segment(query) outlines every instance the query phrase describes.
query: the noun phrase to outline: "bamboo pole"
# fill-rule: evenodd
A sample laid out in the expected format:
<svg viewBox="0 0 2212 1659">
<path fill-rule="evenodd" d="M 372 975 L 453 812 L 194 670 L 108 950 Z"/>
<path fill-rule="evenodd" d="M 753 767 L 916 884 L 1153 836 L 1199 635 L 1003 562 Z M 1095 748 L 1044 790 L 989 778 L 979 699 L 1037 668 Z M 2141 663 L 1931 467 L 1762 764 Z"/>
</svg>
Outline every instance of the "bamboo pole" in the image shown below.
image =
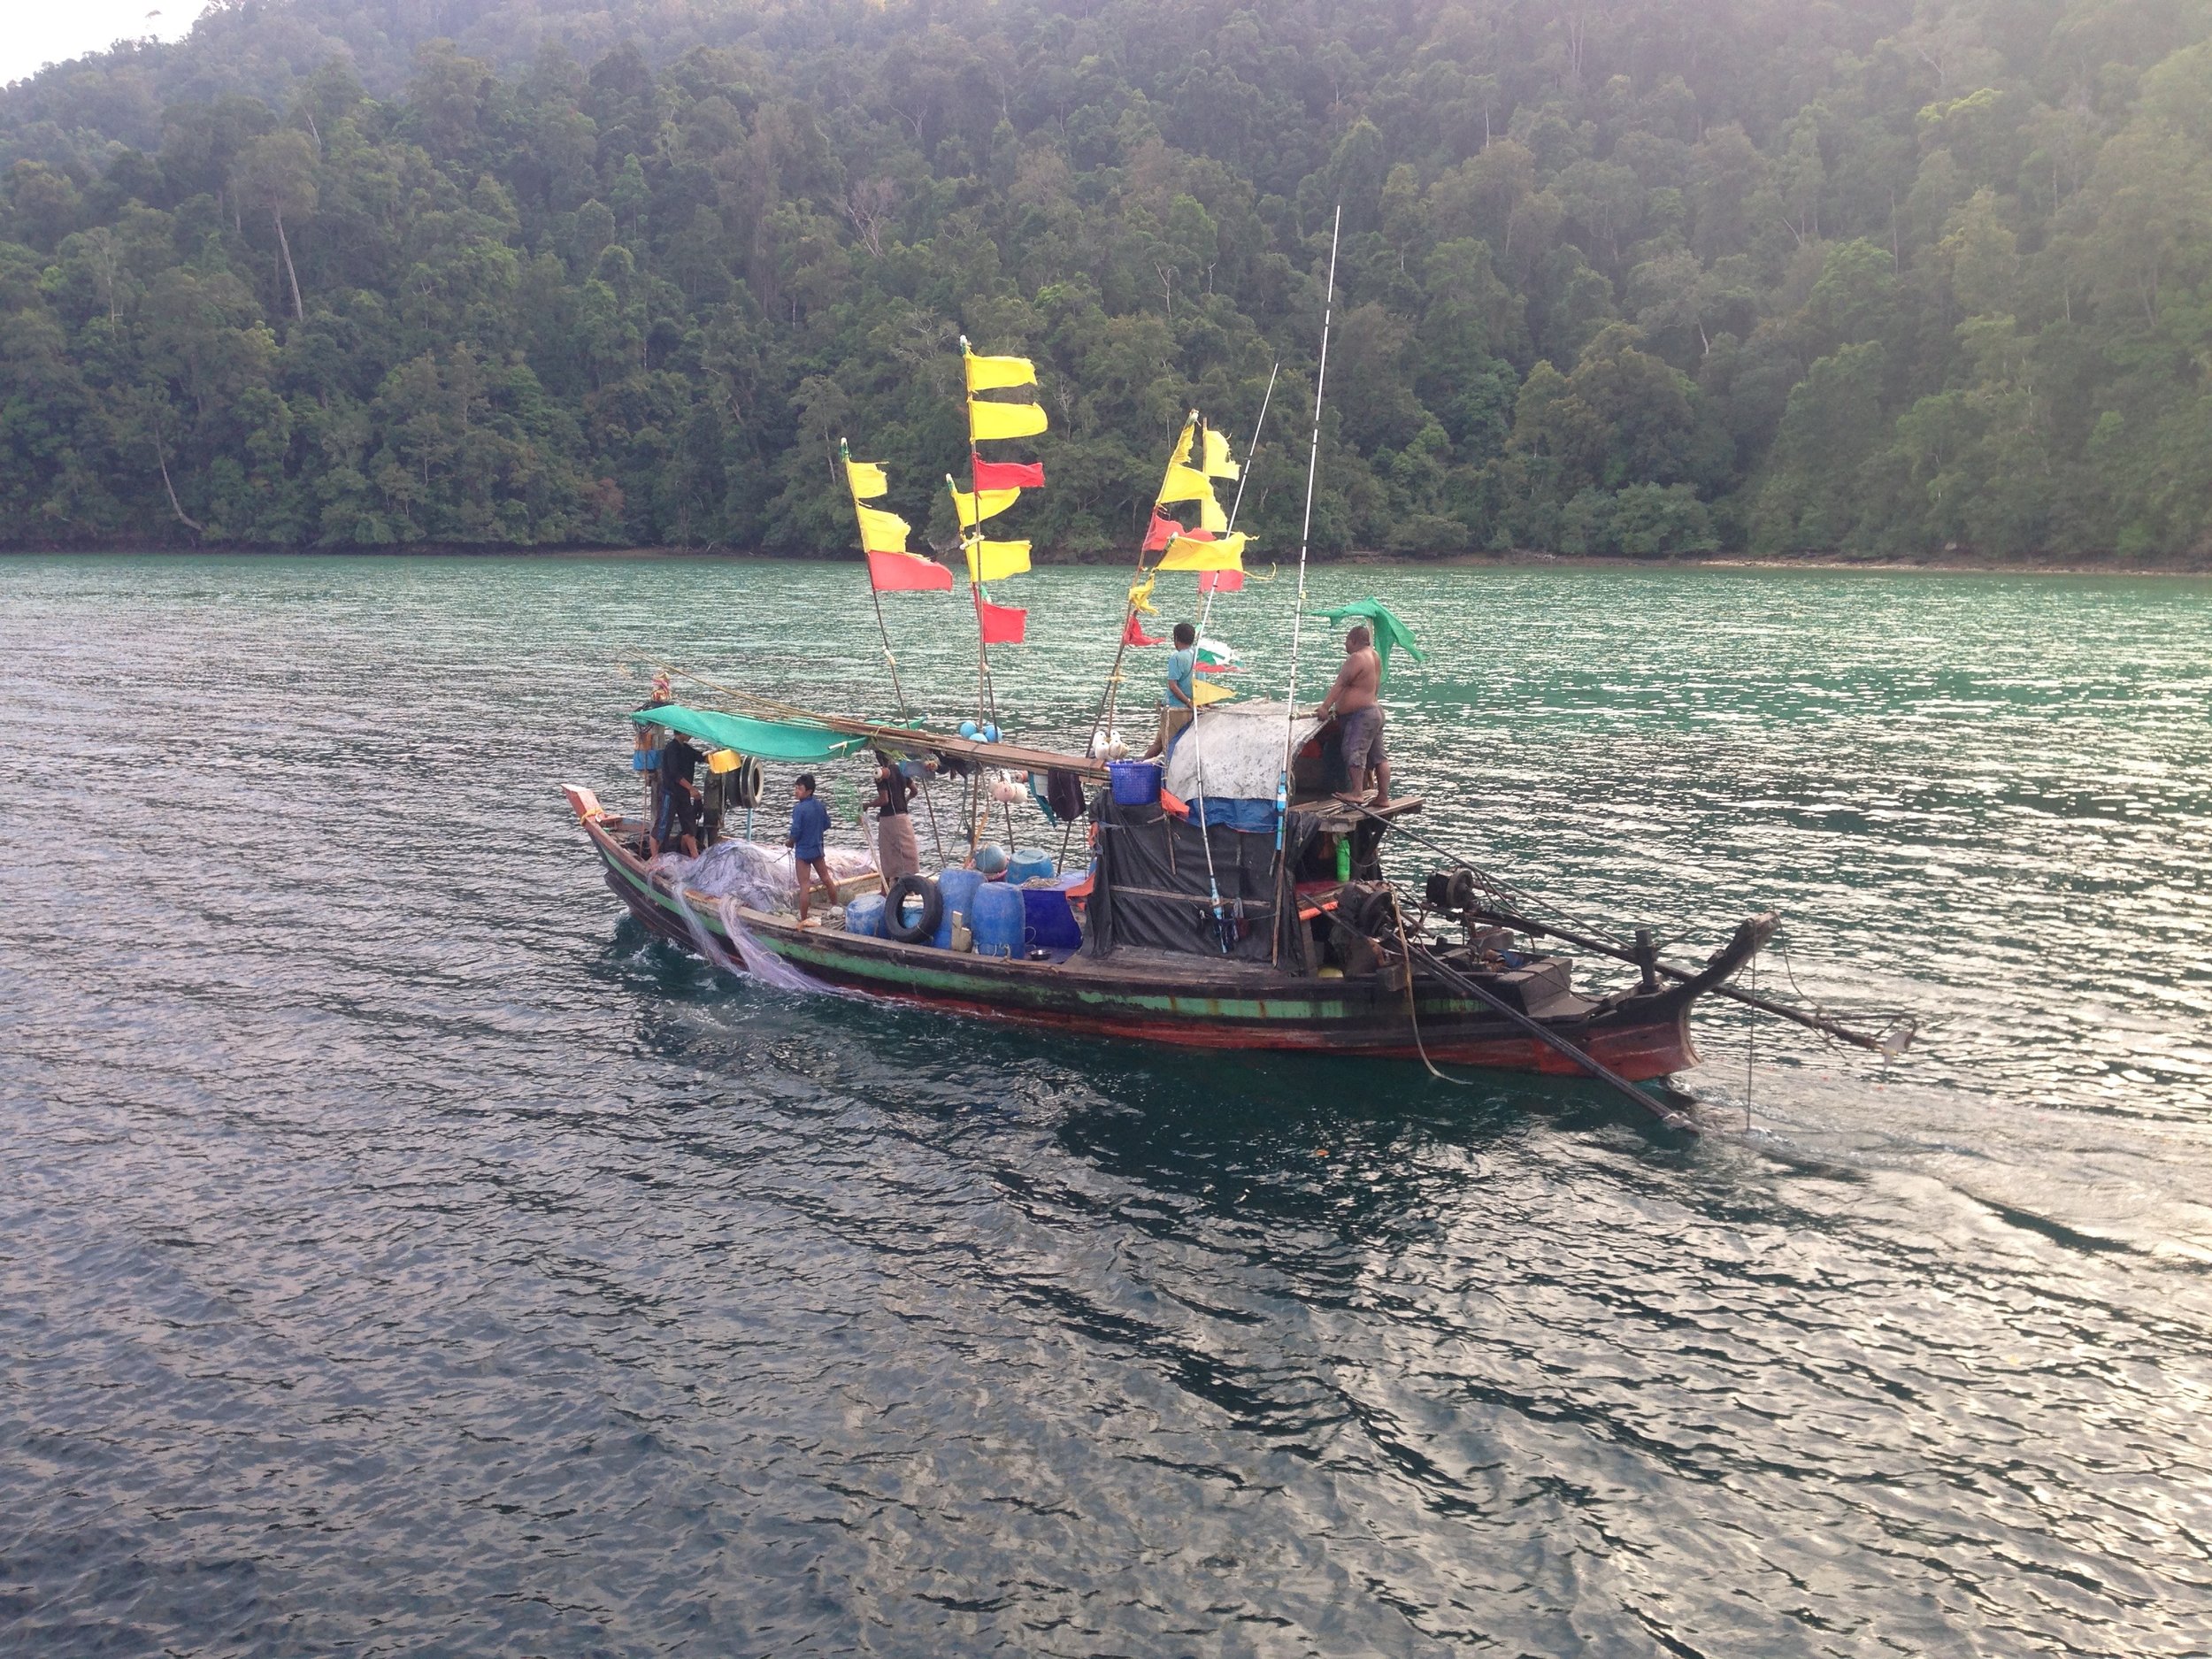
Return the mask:
<svg viewBox="0 0 2212 1659">
<path fill-rule="evenodd" d="M 912 715 L 898 672 L 896 659 L 888 637 L 887 626 L 871 565 L 869 572 L 869 588 L 884 653 L 884 657 L 902 719 L 911 719 Z M 855 510 L 856 526 L 860 526 L 861 500 L 852 482 L 849 442 L 841 437 L 840 459 L 844 467 L 849 494 Z M 943 862 L 942 841 L 933 803 L 927 795 L 926 778 L 921 789 L 940 864 Z M 869 551 L 864 527 L 860 534 L 864 563 Z"/>
</svg>

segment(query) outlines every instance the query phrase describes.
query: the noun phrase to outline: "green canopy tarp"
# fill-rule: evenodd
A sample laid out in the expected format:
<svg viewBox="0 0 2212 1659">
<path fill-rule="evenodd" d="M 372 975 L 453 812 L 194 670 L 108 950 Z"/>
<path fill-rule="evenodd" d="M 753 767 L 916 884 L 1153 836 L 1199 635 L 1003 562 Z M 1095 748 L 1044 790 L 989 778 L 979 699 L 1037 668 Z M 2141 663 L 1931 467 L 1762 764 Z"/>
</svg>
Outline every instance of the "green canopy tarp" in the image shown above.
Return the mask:
<svg viewBox="0 0 2212 1659">
<path fill-rule="evenodd" d="M 1406 626 L 1379 599 L 1370 597 L 1316 614 L 1335 626 L 1355 617 L 1371 624 L 1381 675 L 1386 679 L 1391 650 L 1401 646 L 1417 661 L 1426 661 Z"/>
<path fill-rule="evenodd" d="M 663 726 L 697 739 L 714 749 L 727 749 L 755 758 L 789 762 L 825 761 L 846 757 L 866 746 L 867 740 L 807 724 L 763 720 L 671 703 L 638 710 L 629 718 L 637 725 Z"/>
</svg>

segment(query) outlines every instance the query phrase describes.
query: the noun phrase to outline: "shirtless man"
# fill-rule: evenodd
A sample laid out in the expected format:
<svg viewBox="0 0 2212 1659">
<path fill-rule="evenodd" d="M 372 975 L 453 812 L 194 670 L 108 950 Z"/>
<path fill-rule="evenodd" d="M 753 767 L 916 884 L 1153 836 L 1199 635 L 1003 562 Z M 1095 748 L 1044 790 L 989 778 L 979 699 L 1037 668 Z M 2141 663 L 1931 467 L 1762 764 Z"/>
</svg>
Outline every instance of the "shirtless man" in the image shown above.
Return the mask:
<svg viewBox="0 0 2212 1659">
<path fill-rule="evenodd" d="M 1383 733 L 1384 715 L 1379 702 L 1380 664 L 1367 625 L 1354 626 L 1346 637 L 1346 659 L 1333 687 L 1317 710 L 1317 717 L 1325 720 L 1333 712 L 1340 716 L 1344 757 L 1352 788 L 1337 798 L 1356 802 L 1366 793 L 1368 772 L 1373 770 L 1376 791 L 1368 804 L 1377 810 L 1389 805 L 1389 771 Z"/>
</svg>

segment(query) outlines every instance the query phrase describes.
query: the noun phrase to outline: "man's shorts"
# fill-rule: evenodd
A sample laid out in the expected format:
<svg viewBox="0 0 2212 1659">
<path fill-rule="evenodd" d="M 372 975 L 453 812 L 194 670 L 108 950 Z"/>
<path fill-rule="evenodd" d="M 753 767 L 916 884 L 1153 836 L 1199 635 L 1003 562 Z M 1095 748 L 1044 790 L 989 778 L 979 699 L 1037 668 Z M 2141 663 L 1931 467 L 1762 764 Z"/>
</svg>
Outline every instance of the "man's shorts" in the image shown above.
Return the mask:
<svg viewBox="0 0 2212 1659">
<path fill-rule="evenodd" d="M 1342 715 L 1341 728 L 1344 763 L 1349 772 L 1356 773 L 1378 768 L 1387 760 L 1384 737 L 1384 722 L 1382 708 L 1373 705 Z"/>
<path fill-rule="evenodd" d="M 689 794 L 680 789 L 664 788 L 661 792 L 652 837 L 657 844 L 669 840 L 677 821 L 680 820 L 683 833 L 695 836 L 699 829 L 699 810 Z"/>
</svg>

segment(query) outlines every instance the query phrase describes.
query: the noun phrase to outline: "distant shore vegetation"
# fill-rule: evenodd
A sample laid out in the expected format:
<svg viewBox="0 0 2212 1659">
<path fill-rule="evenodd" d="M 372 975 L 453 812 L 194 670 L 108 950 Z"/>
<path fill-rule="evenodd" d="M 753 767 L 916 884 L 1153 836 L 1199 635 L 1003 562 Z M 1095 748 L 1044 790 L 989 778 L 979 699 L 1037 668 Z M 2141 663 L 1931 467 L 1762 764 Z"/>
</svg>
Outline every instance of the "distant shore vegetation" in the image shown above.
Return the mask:
<svg viewBox="0 0 2212 1659">
<path fill-rule="evenodd" d="M 1132 548 L 1183 412 L 1199 407 L 1244 449 L 1273 365 L 1281 373 L 1242 509 L 1259 560 L 1295 555 L 1333 211 L 1344 213 L 1313 541 L 1323 553 L 1822 556 L 2174 565 L 2212 557 L 2212 5 L 2192 0 L 1430 4 L 902 3 L 365 6 L 354 0 L 231 0 L 175 45 L 125 45 L 0 90 L 0 545 L 667 547 L 830 551 L 852 541 L 836 442 L 891 465 L 894 508 L 950 541 L 943 477 L 963 461 L 956 339 L 1038 358 L 1053 426 L 1020 531 L 1066 558 Z"/>
</svg>

